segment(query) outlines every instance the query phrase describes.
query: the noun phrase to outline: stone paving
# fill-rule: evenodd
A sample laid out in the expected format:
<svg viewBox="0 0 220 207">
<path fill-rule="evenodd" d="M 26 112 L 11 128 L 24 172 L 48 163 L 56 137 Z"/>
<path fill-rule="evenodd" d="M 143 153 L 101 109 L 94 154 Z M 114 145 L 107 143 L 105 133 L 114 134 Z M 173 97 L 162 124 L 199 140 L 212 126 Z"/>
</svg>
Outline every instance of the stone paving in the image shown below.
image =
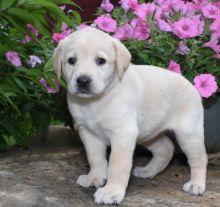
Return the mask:
<svg viewBox="0 0 220 207">
<path fill-rule="evenodd" d="M 63 147 L 54 146 L 49 142 L 43 146 L 33 147 L 28 150 L 12 150 L 6 153 L 0 154 L 0 207 L 91 207 L 96 206 L 94 202 L 93 195 L 96 189 L 92 188 L 87 189 L 79 187 L 75 185 L 77 179 L 79 175 L 87 173 L 89 169 L 84 150 L 81 144 L 77 141 L 71 146 L 61 146 Z M 181 162 L 179 158 L 175 158 L 170 164 L 168 168 L 154 179 L 143 179 L 131 177 L 125 200 L 119 205 L 125 207 L 220 207 L 220 154 L 209 155 L 209 161 L 207 181 L 207 192 L 202 196 L 192 196 L 187 194 L 182 191 L 182 186 L 189 177 L 189 168 Z M 148 158 L 137 152 L 134 158 L 134 165 L 142 165 L 146 164 Z"/>
</svg>

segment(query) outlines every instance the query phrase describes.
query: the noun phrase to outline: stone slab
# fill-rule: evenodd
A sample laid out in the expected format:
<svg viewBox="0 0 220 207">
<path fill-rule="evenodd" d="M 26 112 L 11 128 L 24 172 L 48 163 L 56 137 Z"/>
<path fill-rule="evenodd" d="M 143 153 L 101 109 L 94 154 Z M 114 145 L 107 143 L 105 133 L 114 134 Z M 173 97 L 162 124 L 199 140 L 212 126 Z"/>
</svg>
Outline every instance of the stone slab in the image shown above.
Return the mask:
<svg viewBox="0 0 220 207">
<path fill-rule="evenodd" d="M 95 189 L 91 188 L 87 189 L 78 187 L 75 184 L 79 175 L 87 173 L 89 169 L 84 150 L 82 147 L 45 148 L 39 147 L 24 151 L 14 150 L 0 155 L 0 207 L 91 207 L 95 206 L 93 196 Z M 120 206 L 125 207 L 220 207 L 220 168 L 219 161 L 212 163 L 208 166 L 207 187 L 207 192 L 202 196 L 192 196 L 187 194 L 182 191 L 182 184 L 187 181 L 189 177 L 189 170 L 188 166 L 181 164 L 178 159 L 174 159 L 167 169 L 162 173 L 152 180 L 136 178 L 132 176 L 129 185 L 125 199 Z M 145 165 L 148 158 L 141 156 L 134 156 L 134 165 Z"/>
</svg>

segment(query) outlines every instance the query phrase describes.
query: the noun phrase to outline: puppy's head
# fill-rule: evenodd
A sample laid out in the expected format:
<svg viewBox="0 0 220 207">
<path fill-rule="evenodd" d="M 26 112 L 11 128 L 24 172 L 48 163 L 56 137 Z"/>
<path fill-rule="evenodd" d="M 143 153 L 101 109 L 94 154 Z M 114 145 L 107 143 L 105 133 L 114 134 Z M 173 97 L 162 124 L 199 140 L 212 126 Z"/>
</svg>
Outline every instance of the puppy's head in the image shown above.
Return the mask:
<svg viewBox="0 0 220 207">
<path fill-rule="evenodd" d="M 54 68 L 59 78 L 62 73 L 67 83 L 68 87 L 68 93 L 76 95 L 82 97 L 90 97 L 98 95 L 103 93 L 113 79 L 117 77 L 121 79 L 125 70 L 128 68 L 130 62 L 131 56 L 129 52 L 126 48 L 121 42 L 107 34 L 99 30 L 94 28 L 88 27 L 73 33 L 59 43 L 53 55 L 53 62 Z"/>
</svg>

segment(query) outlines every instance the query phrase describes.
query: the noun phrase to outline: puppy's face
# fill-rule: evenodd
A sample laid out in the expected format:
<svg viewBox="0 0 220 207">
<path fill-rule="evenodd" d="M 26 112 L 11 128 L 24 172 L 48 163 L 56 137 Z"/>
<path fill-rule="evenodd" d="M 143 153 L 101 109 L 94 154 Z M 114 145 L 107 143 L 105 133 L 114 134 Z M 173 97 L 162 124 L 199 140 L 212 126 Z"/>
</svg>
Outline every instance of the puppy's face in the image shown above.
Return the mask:
<svg viewBox="0 0 220 207">
<path fill-rule="evenodd" d="M 57 47 L 53 56 L 53 61 L 55 69 L 59 77 L 62 67 L 63 76 L 67 83 L 69 93 L 75 95 L 86 98 L 98 95 L 103 93 L 113 79 L 117 76 L 120 78 L 122 78 L 123 73 L 128 66 L 129 65 L 131 56 L 127 49 L 117 40 L 111 37 L 105 33 L 93 28 L 86 28 L 79 31 L 73 33 L 65 39 L 59 43 L 58 47 Z"/>
<path fill-rule="evenodd" d="M 81 36 L 77 35 L 64 42 L 63 51 L 63 56 L 62 61 L 63 71 L 64 77 L 68 85 L 68 89 L 69 93 L 77 95 L 83 97 L 88 97 L 102 93 L 106 87 L 112 79 L 115 71 L 115 54 L 112 42 L 110 41 L 103 40 L 103 38 L 98 38 L 94 36 L 87 36 L 88 34 Z"/>
</svg>

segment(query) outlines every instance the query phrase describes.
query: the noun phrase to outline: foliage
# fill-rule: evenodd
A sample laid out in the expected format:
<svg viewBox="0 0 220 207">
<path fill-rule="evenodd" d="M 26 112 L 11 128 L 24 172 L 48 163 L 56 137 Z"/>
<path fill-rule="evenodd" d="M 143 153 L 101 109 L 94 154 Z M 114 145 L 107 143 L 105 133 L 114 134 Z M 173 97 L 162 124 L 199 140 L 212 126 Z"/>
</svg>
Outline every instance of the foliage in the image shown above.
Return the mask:
<svg viewBox="0 0 220 207">
<path fill-rule="evenodd" d="M 15 144 L 24 148 L 28 147 L 30 135 L 34 133 L 42 134 L 46 132 L 49 124 L 53 120 L 59 120 L 64 122 L 68 116 L 67 112 L 64 110 L 60 112 L 65 101 L 65 93 L 63 90 L 65 84 L 63 80 L 58 81 L 53 71 L 51 58 L 53 50 L 56 45 L 51 37 L 53 32 L 59 32 L 63 21 L 71 28 L 81 21 L 76 11 L 70 11 L 67 16 L 59 7 L 59 5 L 76 5 L 70 0 L 0 0 L 0 25 L 1 29 L 0 38 L 0 126 L 0 150 L 5 150 L 11 145 Z M 62 86 L 60 92 L 54 95 L 58 90 L 60 84 Z"/>
</svg>

